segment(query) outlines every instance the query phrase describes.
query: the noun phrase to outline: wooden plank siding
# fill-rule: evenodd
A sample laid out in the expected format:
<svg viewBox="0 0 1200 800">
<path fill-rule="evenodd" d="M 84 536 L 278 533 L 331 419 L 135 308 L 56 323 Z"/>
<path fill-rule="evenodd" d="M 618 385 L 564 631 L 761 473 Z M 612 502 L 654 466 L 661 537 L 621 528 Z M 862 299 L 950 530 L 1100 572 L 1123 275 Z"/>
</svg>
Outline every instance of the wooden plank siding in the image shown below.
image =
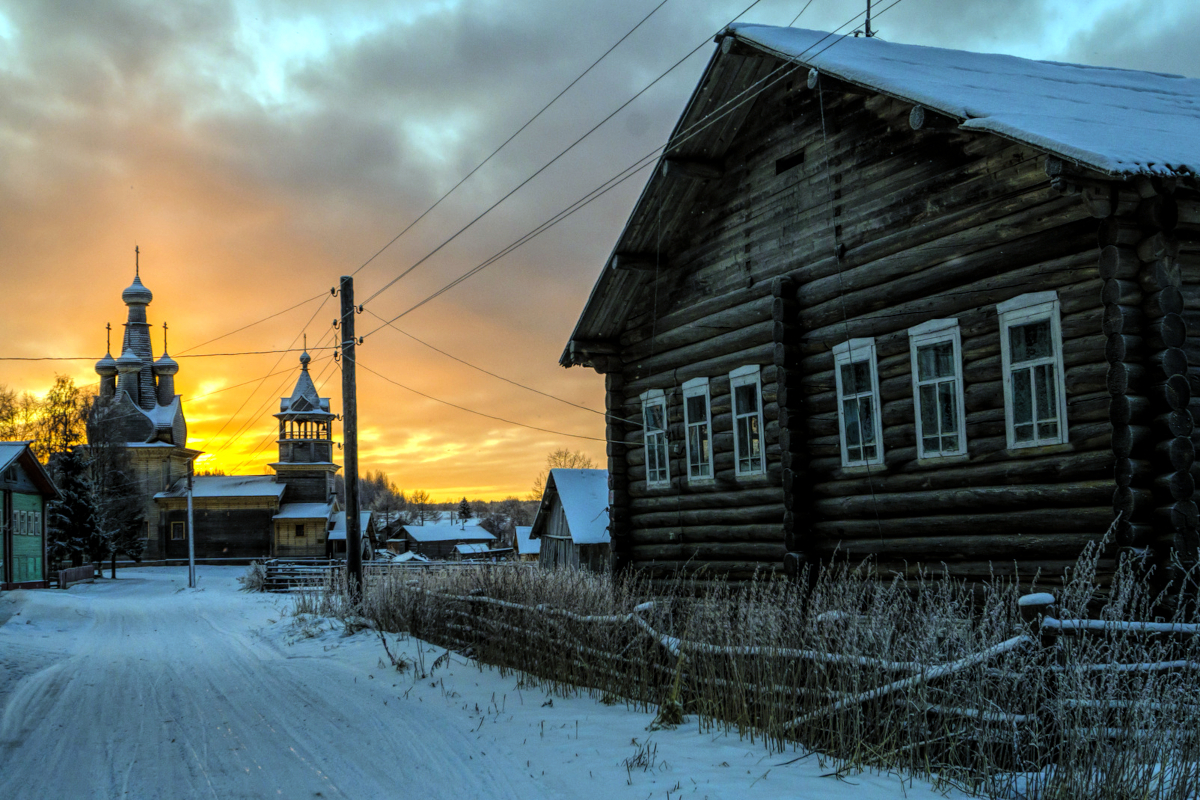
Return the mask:
<svg viewBox="0 0 1200 800">
<path fill-rule="evenodd" d="M 326 535 L 327 537 L 326 521 L 319 520 L 276 520 L 275 525 L 275 556 L 284 558 L 295 557 L 325 557 L 327 552 Z M 303 536 L 297 536 L 297 526 L 303 526 Z"/>
<path fill-rule="evenodd" d="M 665 267 L 644 273 L 605 367 L 609 424 L 609 463 L 614 541 L 618 561 L 658 575 L 706 566 L 739 580 L 783 565 L 788 550 L 813 558 L 876 555 L 883 569 L 910 572 L 919 561 L 971 578 L 1012 569 L 1062 571 L 1115 517 L 1110 337 L 1104 329 L 1106 283 L 1099 272 L 1098 223 L 1080 197 L 1054 188 L 1045 168 L 1045 153 L 995 137 L 948 130 L 912 131 L 907 121 L 911 106 L 879 95 L 820 94 L 781 84 L 761 94 L 723 159 L 726 170 L 720 180 L 690 183 L 688 200 L 663 209 L 670 220 L 635 214 L 620 247 L 660 257 Z M 1068 444 L 1009 450 L 1006 442 L 998 303 L 1023 294 L 1054 289 L 1060 302 L 1069 432 Z M 918 461 L 908 328 L 936 318 L 957 318 L 961 329 L 968 455 L 951 462 Z M 856 337 L 876 337 L 885 464 L 867 469 L 841 467 L 832 347 Z M 746 479 L 735 475 L 729 371 L 760 364 L 767 473 Z M 710 379 L 714 479 L 697 485 L 686 480 L 681 384 L 697 376 Z M 670 486 L 647 487 L 639 395 L 650 388 L 667 392 Z M 1127 396 L 1138 412 L 1124 424 L 1131 441 L 1125 458 L 1145 463 L 1153 453 L 1148 402 L 1134 391 Z M 1146 470 L 1125 487 L 1140 509 L 1152 501 Z M 776 161 L 802 151 L 802 163 L 776 175 Z M 1200 324 L 1200 301 L 1190 322 Z"/>
</svg>

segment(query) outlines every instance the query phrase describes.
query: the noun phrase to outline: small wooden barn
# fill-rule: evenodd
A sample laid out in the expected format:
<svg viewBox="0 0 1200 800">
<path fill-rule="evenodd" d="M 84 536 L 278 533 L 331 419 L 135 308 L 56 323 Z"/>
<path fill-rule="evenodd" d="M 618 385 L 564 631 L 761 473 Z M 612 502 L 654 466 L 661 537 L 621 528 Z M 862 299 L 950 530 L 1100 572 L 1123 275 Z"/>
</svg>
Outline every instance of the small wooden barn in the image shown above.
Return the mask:
<svg viewBox="0 0 1200 800">
<path fill-rule="evenodd" d="M 46 536 L 47 517 L 45 504 L 59 497 L 59 493 L 48 473 L 35 456 L 26 441 L 0 442 L 0 589 L 43 588 L 47 585 Z"/>
<path fill-rule="evenodd" d="M 411 524 L 400 527 L 401 534 L 407 541 L 407 550 L 435 560 L 448 560 L 456 557 L 455 545 L 481 543 L 489 546 L 497 540 L 495 536 L 478 525 L 442 524 Z"/>
<path fill-rule="evenodd" d="M 884 568 L 904 572 L 922 562 L 967 577 L 1040 568 L 1057 573 L 1115 522 L 1117 544 L 1164 560 L 1173 548 L 1189 563 L 1197 559 L 1194 426 L 1200 386 L 1200 81 L 1175 76 L 1033 61 L 740 23 L 727 29 L 602 272 L 560 362 L 590 367 L 605 375 L 612 531 L 616 559 L 663 576 L 685 567 L 709 566 L 736 578 L 781 565 L 790 570 L 835 553 L 877 557 Z"/>
<path fill-rule="evenodd" d="M 549 568 L 567 566 L 576 568 L 583 567 L 599 572 L 609 570 L 611 554 L 609 531 L 608 496 L 608 473 L 599 469 L 552 469 L 547 478 L 543 496 L 529 535 L 533 541 L 540 541 L 539 564 Z"/>
<path fill-rule="evenodd" d="M 513 547 L 518 559 L 524 561 L 539 561 L 541 540 L 531 538 L 532 526 L 514 526 L 514 542 Z"/>
</svg>

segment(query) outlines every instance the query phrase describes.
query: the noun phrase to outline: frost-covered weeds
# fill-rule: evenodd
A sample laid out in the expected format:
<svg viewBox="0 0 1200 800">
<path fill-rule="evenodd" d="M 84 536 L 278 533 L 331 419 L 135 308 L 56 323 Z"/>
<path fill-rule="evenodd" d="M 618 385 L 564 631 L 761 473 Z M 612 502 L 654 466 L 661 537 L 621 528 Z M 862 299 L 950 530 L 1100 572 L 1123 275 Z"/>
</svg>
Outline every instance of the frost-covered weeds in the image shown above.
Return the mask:
<svg viewBox="0 0 1200 800">
<path fill-rule="evenodd" d="M 253 592 L 265 592 L 267 575 L 265 565 L 256 561 L 252 561 L 244 574 L 237 577 L 238 582 L 242 585 L 242 591 Z"/>
<path fill-rule="evenodd" d="M 606 702 L 622 697 L 630 706 L 674 717 L 681 712 L 702 730 L 735 731 L 774 750 L 801 745 L 852 768 L 890 769 L 997 798 L 1187 798 L 1200 794 L 1200 636 L 1148 636 L 1117 630 L 1084 637 L 1038 637 L 1018 614 L 1016 586 L 1002 579 L 974 586 L 930 575 L 879 581 L 870 563 L 828 567 L 810 582 L 768 577 L 739 586 L 681 578 L 665 590 L 632 576 L 614 578 L 576 571 L 548 571 L 502 566 L 435 571 L 394 570 L 370 575 L 361 606 L 351 604 L 335 575 L 324 592 L 297 597 L 296 613 L 331 616 L 469 652 L 480 661 L 562 694 L 587 692 Z M 1097 583 L 1098 548 L 1092 548 L 1068 575 L 1052 614 L 1064 619 L 1200 621 L 1195 602 L 1176 588 L 1155 594 L 1139 564 L 1124 559 L 1102 595 Z"/>
</svg>

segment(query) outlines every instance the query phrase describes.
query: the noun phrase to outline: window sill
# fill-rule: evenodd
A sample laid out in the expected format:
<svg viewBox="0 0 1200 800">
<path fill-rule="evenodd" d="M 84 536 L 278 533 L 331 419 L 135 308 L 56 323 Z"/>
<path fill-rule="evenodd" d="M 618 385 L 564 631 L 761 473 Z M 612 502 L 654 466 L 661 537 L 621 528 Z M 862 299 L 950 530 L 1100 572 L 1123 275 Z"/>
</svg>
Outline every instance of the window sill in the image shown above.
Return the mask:
<svg viewBox="0 0 1200 800">
<path fill-rule="evenodd" d="M 928 466 L 935 467 L 941 465 L 963 463 L 969 461 L 969 456 L 966 452 L 961 454 L 942 456 L 933 456 L 919 457 L 916 463 L 920 466 Z"/>
<path fill-rule="evenodd" d="M 1007 455 L 1018 458 L 1023 457 L 1030 457 L 1061 453 L 1074 451 L 1074 446 L 1068 442 L 1064 443 L 1041 445 L 1011 446 L 1005 450 Z"/>
<path fill-rule="evenodd" d="M 709 487 L 716 484 L 715 477 L 694 478 L 690 478 L 685 482 L 688 487 Z"/>
<path fill-rule="evenodd" d="M 849 466 L 842 466 L 840 469 L 840 476 L 864 476 L 880 474 L 886 471 L 886 466 L 883 462 L 876 464 L 861 464 Z"/>
</svg>

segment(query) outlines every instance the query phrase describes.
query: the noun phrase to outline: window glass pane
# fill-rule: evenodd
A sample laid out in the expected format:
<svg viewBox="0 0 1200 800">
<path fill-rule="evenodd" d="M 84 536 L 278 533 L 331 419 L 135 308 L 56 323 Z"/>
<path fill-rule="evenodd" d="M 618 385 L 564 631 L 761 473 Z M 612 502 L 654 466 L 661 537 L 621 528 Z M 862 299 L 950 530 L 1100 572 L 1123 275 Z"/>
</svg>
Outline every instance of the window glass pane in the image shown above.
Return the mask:
<svg viewBox="0 0 1200 800">
<path fill-rule="evenodd" d="M 1025 442 L 1033 440 L 1033 427 L 1032 422 L 1027 424 L 1014 425 L 1014 438 L 1016 442 Z"/>
<path fill-rule="evenodd" d="M 918 348 L 918 376 L 920 380 L 927 380 L 942 377 L 953 377 L 954 373 L 953 358 L 954 347 L 952 341 L 944 341 Z"/>
<path fill-rule="evenodd" d="M 919 388 L 920 407 L 923 436 L 936 435 L 939 431 L 937 413 L 937 385 L 924 385 Z"/>
<path fill-rule="evenodd" d="M 1046 364 L 1034 368 L 1034 373 L 1036 380 L 1036 393 L 1037 419 L 1042 420 L 1053 419 L 1057 417 L 1056 398 L 1056 391 L 1054 377 L 1054 365 Z"/>
<path fill-rule="evenodd" d="M 873 401 L 873 396 L 866 396 L 859 399 L 858 412 L 859 410 L 859 421 L 864 443 L 872 445 L 875 441 L 875 432 L 872 415 Z"/>
<path fill-rule="evenodd" d="M 759 416 L 756 414 L 746 418 L 748 423 L 747 428 L 747 441 L 749 445 L 747 449 L 751 455 L 756 456 L 760 455 L 761 445 L 761 439 L 759 427 Z"/>
<path fill-rule="evenodd" d="M 1013 364 L 1037 359 L 1050 357 L 1053 352 L 1051 337 L 1051 325 L 1049 319 L 1025 325 L 1011 327 L 1009 331 L 1010 337 L 1010 354 Z"/>
<path fill-rule="evenodd" d="M 950 435 L 942 437 L 942 443 L 943 451 L 948 452 L 957 452 L 959 449 L 959 437 L 956 435 Z"/>
<path fill-rule="evenodd" d="M 861 443 L 858 411 L 859 401 L 855 399 L 852 399 L 843 401 L 843 416 L 846 428 L 845 437 L 847 447 L 858 447 Z"/>
<path fill-rule="evenodd" d="M 735 414 L 746 414 L 757 413 L 757 384 L 748 384 L 736 387 L 735 392 Z"/>
<path fill-rule="evenodd" d="M 694 423 L 703 422 L 707 419 L 706 406 L 706 397 L 702 395 L 698 395 L 686 398 L 687 415 L 689 423 Z"/>
<path fill-rule="evenodd" d="M 863 455 L 861 460 L 868 460 L 876 458 L 877 448 L 873 445 L 869 445 L 863 448 Z"/>
<path fill-rule="evenodd" d="M 1056 439 L 1059 435 L 1057 422 L 1046 422 L 1038 424 L 1038 434 L 1040 439 Z"/>
<path fill-rule="evenodd" d="M 1013 407 L 1013 416 L 1014 424 L 1019 425 L 1032 422 L 1033 409 L 1031 379 L 1031 371 L 1027 369 L 1016 369 L 1012 373 Z"/>
<path fill-rule="evenodd" d="M 648 404 L 645 408 L 645 424 L 648 431 L 662 430 L 664 427 L 664 410 L 661 404 Z"/>
<path fill-rule="evenodd" d="M 938 405 L 940 420 L 940 430 L 944 433 L 957 432 L 957 399 L 955 393 L 955 383 L 951 381 L 945 381 L 937 384 L 938 398 Z"/>
</svg>

